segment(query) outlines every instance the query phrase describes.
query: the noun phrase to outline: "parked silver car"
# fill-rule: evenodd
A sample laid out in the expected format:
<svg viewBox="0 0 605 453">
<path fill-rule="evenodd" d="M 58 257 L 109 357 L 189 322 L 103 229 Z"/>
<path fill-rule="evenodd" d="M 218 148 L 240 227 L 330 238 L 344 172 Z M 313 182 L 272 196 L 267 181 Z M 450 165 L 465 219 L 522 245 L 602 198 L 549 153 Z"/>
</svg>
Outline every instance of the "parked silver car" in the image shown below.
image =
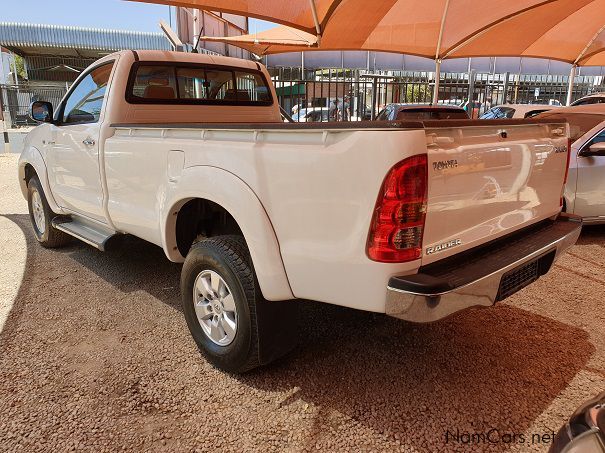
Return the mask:
<svg viewBox="0 0 605 453">
<path fill-rule="evenodd" d="M 562 108 L 543 113 L 539 117 L 555 121 L 564 120 L 569 123 L 572 142 L 570 152 L 569 172 L 564 194 L 564 203 L 566 211 L 583 217 L 585 223 L 605 223 L 605 104 L 592 104 L 573 107 Z"/>
<path fill-rule="evenodd" d="M 594 93 L 590 95 L 585 96 L 571 103 L 571 106 L 575 106 L 584 105 L 594 104 L 605 103 L 605 92 L 600 92 L 598 93 Z"/>
</svg>

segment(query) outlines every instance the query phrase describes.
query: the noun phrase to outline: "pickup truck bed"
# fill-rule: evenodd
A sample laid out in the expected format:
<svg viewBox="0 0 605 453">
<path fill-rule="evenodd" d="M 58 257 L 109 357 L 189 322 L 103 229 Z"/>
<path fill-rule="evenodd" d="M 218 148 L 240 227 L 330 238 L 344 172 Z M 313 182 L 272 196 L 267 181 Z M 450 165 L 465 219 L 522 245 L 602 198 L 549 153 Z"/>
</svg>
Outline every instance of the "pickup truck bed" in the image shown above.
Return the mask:
<svg viewBox="0 0 605 453">
<path fill-rule="evenodd" d="M 102 68 L 107 81 L 102 109 L 88 113 L 85 99 L 78 104 L 77 117 L 88 121 L 71 124 L 66 113 L 80 82 L 59 106 L 57 119 L 48 120 L 29 135 L 20 166 L 23 192 L 30 202 L 35 233 L 44 246 L 57 229 L 94 244 L 104 244 L 112 234 L 132 234 L 162 247 L 170 261 L 184 262 L 182 283 L 183 309 L 194 339 L 213 363 L 226 370 L 242 371 L 274 358 L 288 347 L 296 303 L 279 301 L 308 299 L 391 315 L 417 322 L 433 321 L 470 306 L 490 305 L 537 279 L 579 235 L 580 223 L 559 215 L 568 155 L 567 124 L 540 120 L 325 123 L 282 123 L 266 69 L 251 62 L 189 54 L 126 51 L 105 58 L 84 73 Z M 44 206 L 41 224 L 36 196 Z"/>
</svg>

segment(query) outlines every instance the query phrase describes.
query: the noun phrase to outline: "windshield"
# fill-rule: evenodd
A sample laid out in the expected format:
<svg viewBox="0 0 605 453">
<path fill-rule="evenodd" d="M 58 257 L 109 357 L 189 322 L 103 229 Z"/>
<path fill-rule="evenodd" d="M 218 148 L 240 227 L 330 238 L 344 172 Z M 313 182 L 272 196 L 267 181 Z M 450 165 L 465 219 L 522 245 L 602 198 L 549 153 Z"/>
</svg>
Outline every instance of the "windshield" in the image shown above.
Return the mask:
<svg viewBox="0 0 605 453">
<path fill-rule="evenodd" d="M 605 103 L 605 96 L 601 96 L 597 97 L 593 97 L 581 99 L 574 102 L 570 105 L 573 106 L 585 105 L 594 104 Z"/>
<path fill-rule="evenodd" d="M 509 119 L 514 117 L 515 109 L 508 107 L 499 106 L 491 109 L 486 112 L 482 115 L 481 115 L 479 119 Z"/>
</svg>

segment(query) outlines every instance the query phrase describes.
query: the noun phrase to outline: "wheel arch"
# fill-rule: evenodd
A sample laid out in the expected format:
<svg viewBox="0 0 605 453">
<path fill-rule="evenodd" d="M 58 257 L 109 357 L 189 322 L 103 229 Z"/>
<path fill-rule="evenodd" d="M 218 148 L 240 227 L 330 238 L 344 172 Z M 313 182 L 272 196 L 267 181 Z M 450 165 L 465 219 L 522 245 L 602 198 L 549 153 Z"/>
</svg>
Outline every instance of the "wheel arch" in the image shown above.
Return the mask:
<svg viewBox="0 0 605 453">
<path fill-rule="evenodd" d="M 38 177 L 48 203 L 53 212 L 60 213 L 62 212 L 55 199 L 50 189 L 46 164 L 40 151 L 35 146 L 30 146 L 25 148 L 19 159 L 18 174 L 21 192 L 25 199 L 27 199 L 27 185 L 29 178 L 35 175 Z"/>
<path fill-rule="evenodd" d="M 163 203 L 161 232 L 164 251 L 169 259 L 176 262 L 184 262 L 184 256 L 179 247 L 179 239 L 177 228 L 182 211 L 194 203 L 204 206 L 215 206 L 231 218 L 246 241 L 263 296 L 269 300 L 285 300 L 294 298 L 288 280 L 282 259 L 278 240 L 268 215 L 259 199 L 251 188 L 242 180 L 235 175 L 225 170 L 208 166 L 187 167 L 177 182 L 170 185 L 167 190 L 165 202 Z M 235 233 L 229 230 L 224 233 Z"/>
</svg>

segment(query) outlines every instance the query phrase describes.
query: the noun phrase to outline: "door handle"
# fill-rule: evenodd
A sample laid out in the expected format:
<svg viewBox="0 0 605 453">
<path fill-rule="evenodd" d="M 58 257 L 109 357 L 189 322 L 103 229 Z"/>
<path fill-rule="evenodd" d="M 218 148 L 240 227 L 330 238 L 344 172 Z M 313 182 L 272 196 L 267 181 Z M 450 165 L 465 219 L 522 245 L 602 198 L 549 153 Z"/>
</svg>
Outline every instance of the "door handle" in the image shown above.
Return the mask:
<svg viewBox="0 0 605 453">
<path fill-rule="evenodd" d="M 91 138 L 85 138 L 82 143 L 87 146 L 94 146 L 96 141 Z"/>
</svg>

